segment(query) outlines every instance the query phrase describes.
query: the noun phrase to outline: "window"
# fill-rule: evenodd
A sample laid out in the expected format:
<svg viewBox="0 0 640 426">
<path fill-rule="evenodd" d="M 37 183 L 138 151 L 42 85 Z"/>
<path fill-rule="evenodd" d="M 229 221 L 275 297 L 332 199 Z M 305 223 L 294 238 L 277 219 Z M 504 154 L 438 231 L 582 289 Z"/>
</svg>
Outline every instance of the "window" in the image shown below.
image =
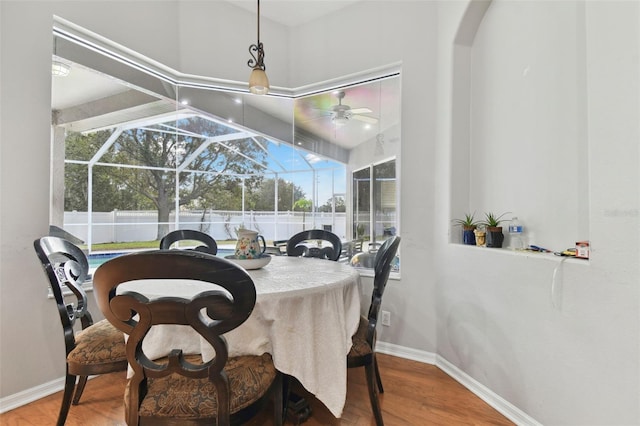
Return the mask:
<svg viewBox="0 0 640 426">
<path fill-rule="evenodd" d="M 398 208 L 396 170 L 396 160 L 392 159 L 383 162 L 371 165 L 353 172 L 352 184 L 353 202 L 352 206 L 353 216 L 353 233 L 356 241 L 363 243 L 363 253 L 374 254 L 385 240 L 398 232 Z M 373 267 L 373 256 L 361 256 L 352 262 L 357 266 L 368 268 Z M 395 271 L 399 271 L 399 261 L 394 266 Z"/>
<path fill-rule="evenodd" d="M 66 78 L 52 77 L 52 161 L 51 222 L 86 243 L 89 253 L 157 247 L 158 239 L 173 229 L 198 229 L 231 246 L 240 224 L 259 231 L 268 240 L 282 240 L 306 228 L 329 229 L 345 241 L 355 238 L 351 225 L 349 171 L 367 166 L 375 181 L 363 202 L 371 251 L 390 232 L 395 232 L 395 160 L 391 160 L 392 174 L 385 169 L 388 159 L 400 155 L 399 71 L 364 79 L 362 83 L 347 83 L 335 91 L 320 87 L 291 97 L 261 97 L 182 82 L 178 84 L 169 75 L 148 74 L 149 67 L 132 67 L 117 60 L 118 45 L 101 52 L 76 47 L 91 46 L 91 38 L 72 40 L 56 35 L 65 31 L 53 29 L 57 43 L 75 47 L 65 49 L 72 71 Z M 362 252 L 362 244 L 355 245 L 352 253 Z"/>
</svg>

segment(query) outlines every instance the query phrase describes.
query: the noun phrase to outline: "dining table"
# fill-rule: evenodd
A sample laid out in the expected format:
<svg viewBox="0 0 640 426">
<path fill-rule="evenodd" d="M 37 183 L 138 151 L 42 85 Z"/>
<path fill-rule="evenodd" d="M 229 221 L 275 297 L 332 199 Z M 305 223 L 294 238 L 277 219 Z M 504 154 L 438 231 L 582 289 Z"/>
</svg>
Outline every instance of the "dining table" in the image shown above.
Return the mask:
<svg viewBox="0 0 640 426">
<path fill-rule="evenodd" d="M 264 267 L 247 271 L 254 283 L 256 290 L 256 302 L 250 317 L 239 327 L 225 334 L 230 356 L 271 354 L 276 368 L 282 373 L 295 377 L 304 387 L 326 406 L 335 417 L 340 417 L 346 400 L 347 378 L 346 357 L 351 348 L 352 338 L 358 327 L 361 313 L 360 294 L 360 276 L 357 270 L 346 264 L 323 259 L 282 256 L 272 256 L 270 262 Z M 151 329 L 143 345 L 144 352 L 151 360 L 167 356 L 172 349 L 179 348 L 186 354 L 201 354 L 204 362 L 214 357 L 213 349 L 191 326 L 173 325 L 157 325 Z M 118 292 L 133 290 L 150 298 L 167 296 L 189 298 L 210 287 L 210 283 L 187 280 L 141 280 L 122 284 L 118 288 Z"/>
</svg>

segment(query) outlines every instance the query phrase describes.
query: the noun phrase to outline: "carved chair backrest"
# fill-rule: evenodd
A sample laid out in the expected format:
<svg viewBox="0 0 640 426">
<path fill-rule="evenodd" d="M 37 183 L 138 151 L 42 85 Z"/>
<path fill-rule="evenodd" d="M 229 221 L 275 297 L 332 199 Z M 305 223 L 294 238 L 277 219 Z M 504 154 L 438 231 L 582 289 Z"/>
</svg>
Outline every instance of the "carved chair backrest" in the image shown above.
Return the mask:
<svg viewBox="0 0 640 426">
<path fill-rule="evenodd" d="M 87 309 L 87 296 L 82 286 L 88 275 L 88 260 L 80 248 L 68 241 L 59 237 L 47 236 L 34 240 L 34 247 L 36 254 L 42 265 L 44 272 L 48 279 L 59 312 L 65 340 L 66 354 L 70 353 L 75 347 L 75 341 L 73 328 L 77 319 L 80 319 L 83 330 L 94 323 L 90 313 Z M 64 292 L 65 288 L 69 289 L 75 297 L 75 302 L 65 303 Z"/>
<path fill-rule="evenodd" d="M 291 237 L 287 242 L 287 255 L 291 256 L 314 257 L 327 259 L 335 261 L 339 259 L 342 249 L 342 244 L 340 238 L 335 234 L 329 231 L 315 229 L 300 232 Z M 316 247 L 312 246 L 319 240 L 325 242 L 329 242 L 331 246 Z"/>
<path fill-rule="evenodd" d="M 176 230 L 169 233 L 162 238 L 160 242 L 160 249 L 170 249 L 175 242 L 188 240 L 201 242 L 203 245 L 196 246 L 194 250 L 208 253 L 213 255 L 217 254 L 217 244 L 214 238 L 207 234 L 196 230 Z"/>
<path fill-rule="evenodd" d="M 401 239 L 399 236 L 392 236 L 384 242 L 376 254 L 374 262 L 374 287 L 373 291 L 381 297 L 385 290 L 392 267 L 392 263 L 397 253 Z"/>
<path fill-rule="evenodd" d="M 208 378 L 216 388 L 218 401 L 218 424 L 228 424 L 229 411 L 229 383 L 223 370 L 228 358 L 228 349 L 223 334 L 236 328 L 248 318 L 255 304 L 256 296 L 254 283 L 245 270 L 224 259 L 205 253 L 188 250 L 161 250 L 126 255 L 115 258 L 101 265 L 94 274 L 94 289 L 99 307 L 107 319 L 116 327 L 129 335 L 126 348 L 127 358 L 133 371 L 129 387 L 128 419 L 138 419 L 138 403 L 145 392 L 146 379 L 163 377 L 175 373 L 191 378 Z M 180 349 L 172 348 L 166 364 L 159 364 L 150 360 L 143 351 L 143 342 L 151 328 L 161 324 L 174 324 L 191 326 L 210 344 L 216 356 L 206 363 L 194 364 L 186 361 Z M 121 283 L 138 280 L 157 280 L 157 286 L 176 279 L 181 280 L 195 280 L 211 284 L 211 290 L 206 290 L 188 299 L 176 297 L 164 297 L 153 300 L 142 294 L 132 291 L 118 292 L 118 287 Z"/>
<path fill-rule="evenodd" d="M 371 304 L 368 313 L 369 324 L 366 339 L 373 348 L 375 344 L 375 331 L 383 294 L 389 277 L 392 266 L 392 262 L 396 255 L 401 239 L 399 236 L 392 236 L 383 243 L 376 255 L 374 267 L 375 273 Z"/>
</svg>

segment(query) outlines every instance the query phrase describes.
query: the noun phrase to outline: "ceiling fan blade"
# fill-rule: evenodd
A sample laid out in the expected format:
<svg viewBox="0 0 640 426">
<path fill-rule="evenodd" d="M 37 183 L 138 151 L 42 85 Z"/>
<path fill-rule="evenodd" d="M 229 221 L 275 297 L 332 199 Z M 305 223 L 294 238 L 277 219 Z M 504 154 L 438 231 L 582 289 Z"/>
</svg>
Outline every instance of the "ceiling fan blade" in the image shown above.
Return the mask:
<svg viewBox="0 0 640 426">
<path fill-rule="evenodd" d="M 371 112 L 373 111 L 368 108 L 355 108 L 350 110 L 352 114 L 364 114 L 373 113 Z"/>
<path fill-rule="evenodd" d="M 352 117 L 350 118 L 357 120 L 367 123 L 372 124 L 374 124 L 378 122 L 378 119 L 373 117 L 366 116 L 360 115 L 352 115 Z"/>
</svg>

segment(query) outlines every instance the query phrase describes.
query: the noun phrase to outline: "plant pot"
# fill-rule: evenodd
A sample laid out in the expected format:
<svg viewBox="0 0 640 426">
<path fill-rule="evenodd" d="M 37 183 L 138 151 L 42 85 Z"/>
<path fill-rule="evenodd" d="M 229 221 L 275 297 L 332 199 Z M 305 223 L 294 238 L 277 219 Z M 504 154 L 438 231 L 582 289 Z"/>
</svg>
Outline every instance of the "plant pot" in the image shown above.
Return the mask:
<svg viewBox="0 0 640 426">
<path fill-rule="evenodd" d="M 474 231 L 476 227 L 474 226 L 463 226 L 463 243 L 466 245 L 476 245 L 476 240 L 475 236 Z"/>
<path fill-rule="evenodd" d="M 502 227 L 487 227 L 486 236 L 486 247 L 501 248 L 504 240 L 504 236 L 502 232 Z"/>
</svg>

